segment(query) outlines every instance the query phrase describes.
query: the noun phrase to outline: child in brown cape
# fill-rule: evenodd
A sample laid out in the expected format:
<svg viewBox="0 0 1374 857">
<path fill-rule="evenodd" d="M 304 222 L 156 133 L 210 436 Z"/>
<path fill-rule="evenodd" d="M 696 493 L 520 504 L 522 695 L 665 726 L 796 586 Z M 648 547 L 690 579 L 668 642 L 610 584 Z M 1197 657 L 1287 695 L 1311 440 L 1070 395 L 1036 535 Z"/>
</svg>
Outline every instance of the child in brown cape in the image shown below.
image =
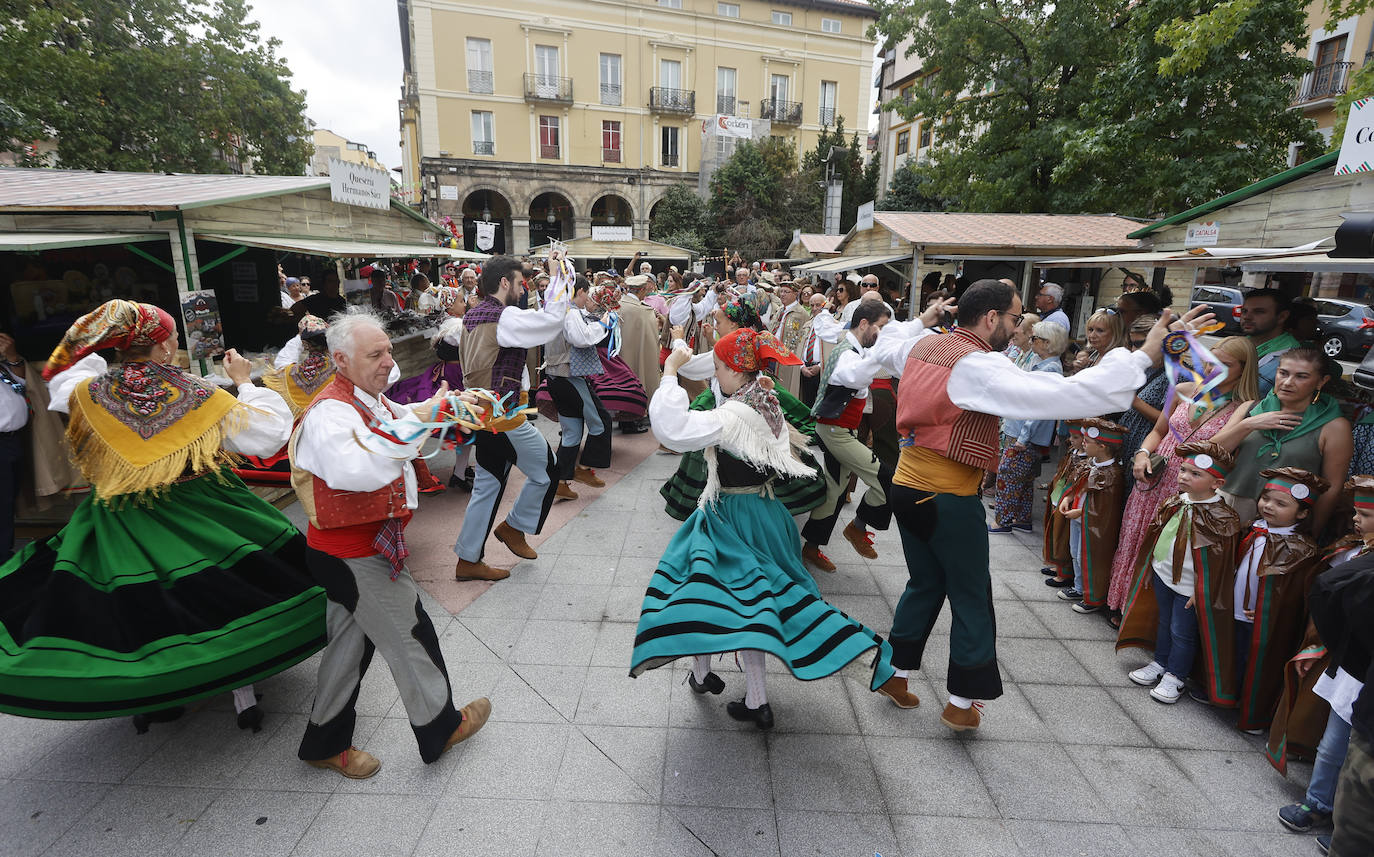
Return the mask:
<svg viewBox="0 0 1374 857">
<path fill-rule="evenodd" d="M 1216 704 L 1231 708 L 1237 703 L 1233 659 L 1234 638 L 1228 609 L 1216 607 L 1221 582 L 1232 580 L 1238 534 L 1243 527 L 1237 514 L 1217 492 L 1234 463 L 1233 454 L 1212 441 L 1181 443 L 1174 452 L 1182 460 L 1178 477 L 1181 493 L 1163 503 L 1147 532 L 1136 563 L 1137 570 L 1118 637 L 1117 649 L 1132 647 L 1155 649 L 1154 661 L 1128 675 L 1137 685 L 1152 686 L 1151 698 L 1170 705 L 1178 701 L 1197 654 L 1201 653 L 1207 696 Z M 1140 597 L 1146 589 L 1153 589 L 1154 598 Z"/>
<path fill-rule="evenodd" d="M 1046 564 L 1040 572 L 1047 576 L 1046 585 L 1057 588 L 1065 588 L 1073 586 L 1072 562 L 1069 539 L 1069 521 L 1058 511 L 1058 505 L 1065 492 L 1082 478 L 1086 460 L 1081 448 L 1081 421 L 1073 420 L 1066 423 L 1069 432 L 1066 448 L 1054 477 L 1050 483 L 1046 500 L 1042 557 Z"/>
<path fill-rule="evenodd" d="M 1080 443 L 1084 456 L 1081 478 L 1066 490 L 1057 507 L 1058 512 L 1069 521 L 1069 541 L 1073 567 L 1073 586 L 1057 593 L 1060 599 L 1073 602 L 1073 609 L 1080 614 L 1092 614 L 1105 605 L 1110 578 L 1112 561 L 1117 545 L 1121 522 L 1121 510 L 1124 475 L 1117 456 L 1129 430 L 1102 417 L 1080 420 L 1081 439 Z"/>
</svg>

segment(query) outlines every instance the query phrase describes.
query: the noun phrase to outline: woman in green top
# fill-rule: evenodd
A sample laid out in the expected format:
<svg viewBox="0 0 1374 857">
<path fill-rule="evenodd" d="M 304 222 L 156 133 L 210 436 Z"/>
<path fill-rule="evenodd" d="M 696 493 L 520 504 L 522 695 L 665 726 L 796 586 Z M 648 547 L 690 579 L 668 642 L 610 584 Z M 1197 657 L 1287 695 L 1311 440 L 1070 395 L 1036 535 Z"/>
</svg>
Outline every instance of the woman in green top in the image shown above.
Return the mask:
<svg viewBox="0 0 1374 857">
<path fill-rule="evenodd" d="M 1338 501 L 1353 448 L 1351 424 L 1342 415 L 1336 400 L 1321 391 L 1330 378 L 1326 357 L 1314 348 L 1292 348 L 1279 359 L 1273 390 L 1251 408 L 1248 417 L 1221 430 L 1213 440 L 1236 453 L 1236 464 L 1225 483 L 1224 493 L 1243 520 L 1250 521 L 1256 517 L 1256 501 L 1265 482 L 1258 474 L 1265 468 L 1291 466 L 1324 476 L 1332 486 L 1316 500 L 1312 515 L 1314 533 L 1322 534 Z"/>
</svg>

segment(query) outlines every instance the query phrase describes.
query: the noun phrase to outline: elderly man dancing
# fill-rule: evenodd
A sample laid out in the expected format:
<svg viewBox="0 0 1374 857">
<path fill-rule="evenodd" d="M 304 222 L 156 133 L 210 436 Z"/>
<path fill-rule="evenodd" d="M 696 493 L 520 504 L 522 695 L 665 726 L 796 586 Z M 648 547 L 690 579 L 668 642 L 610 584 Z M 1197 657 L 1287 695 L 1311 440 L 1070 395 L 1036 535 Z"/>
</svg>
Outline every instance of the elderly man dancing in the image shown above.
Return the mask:
<svg viewBox="0 0 1374 857">
<path fill-rule="evenodd" d="M 376 758 L 352 745 L 359 686 L 376 650 L 390 666 L 425 764 L 481 729 L 490 714 L 491 704 L 484 696 L 455 711 L 449 681 L 433 625 L 421 605 L 417 588 L 405 566 L 404 528 L 418 504 L 416 457 L 427 435 L 416 414 L 427 417 L 448 393 L 446 381 L 432 399 L 410 406 L 398 406 L 383 397 L 393 365 L 390 339 L 376 316 L 365 312 L 335 317 L 326 337 L 338 373 L 303 414 L 289 444 L 293 486 L 309 518 L 307 568 L 327 594 L 328 642 L 320 664 L 316 697 L 298 756 L 310 764 L 355 779 L 371 777 L 381 766 Z"/>
</svg>

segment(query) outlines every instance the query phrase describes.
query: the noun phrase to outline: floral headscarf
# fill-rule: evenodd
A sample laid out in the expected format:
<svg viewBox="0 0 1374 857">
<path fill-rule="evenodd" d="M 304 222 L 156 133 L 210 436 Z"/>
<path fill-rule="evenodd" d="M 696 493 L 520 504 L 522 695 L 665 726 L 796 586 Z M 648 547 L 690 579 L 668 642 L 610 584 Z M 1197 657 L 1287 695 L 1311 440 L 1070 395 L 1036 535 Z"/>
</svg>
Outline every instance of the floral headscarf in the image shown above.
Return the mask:
<svg viewBox="0 0 1374 857">
<path fill-rule="evenodd" d="M 762 330 L 763 326 L 761 318 L 755 305 L 747 299 L 736 298 L 721 306 L 723 313 L 742 329 Z"/>
<path fill-rule="evenodd" d="M 771 360 L 787 365 L 800 365 L 802 361 L 767 331 L 757 331 L 750 327 L 742 327 L 717 341 L 713 351 L 727 367 L 739 372 L 757 372 L 765 362 Z"/>
<path fill-rule="evenodd" d="M 42 374 L 48 380 L 78 361 L 96 351 L 107 348 L 125 350 L 137 347 L 148 347 L 174 337 L 177 325 L 170 314 L 154 305 L 115 298 L 78 319 L 67 332 L 50 356 Z"/>
</svg>

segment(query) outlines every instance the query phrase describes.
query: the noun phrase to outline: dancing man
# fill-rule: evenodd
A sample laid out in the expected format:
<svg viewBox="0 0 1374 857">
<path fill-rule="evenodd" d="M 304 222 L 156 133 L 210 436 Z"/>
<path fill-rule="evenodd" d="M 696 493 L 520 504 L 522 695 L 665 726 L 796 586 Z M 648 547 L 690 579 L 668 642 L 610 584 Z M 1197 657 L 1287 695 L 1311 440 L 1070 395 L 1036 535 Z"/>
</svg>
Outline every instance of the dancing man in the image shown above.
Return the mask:
<svg viewBox="0 0 1374 857">
<path fill-rule="evenodd" d="M 290 442 L 293 485 L 308 519 L 306 566 L 327 595 L 328 642 L 320 663 L 315 702 L 297 755 L 308 763 L 356 780 L 372 776 L 381 766 L 375 757 L 352 746 L 360 684 L 375 651 L 379 651 L 390 667 L 425 764 L 437 760 L 446 750 L 477 732 L 490 716 L 490 701 L 483 696 L 457 711 L 434 627 L 422 606 L 417 587 L 405 566 L 404 528 L 418 504 L 417 472 L 413 462 L 429 432 L 419 427 L 419 417 L 428 417 L 449 393 L 446 381 L 431 399 L 409 407 L 396 405 L 383 397 L 393 365 L 390 339 L 377 316 L 364 312 L 337 317 L 326 333 L 337 375 L 303 414 Z"/>
<path fill-rule="evenodd" d="M 998 418 L 1065 420 L 1127 409 L 1148 368 L 1161 360 L 1161 347 L 1171 315 L 1166 313 L 1137 352 L 1114 348 L 1095 366 L 1067 378 L 1049 373 L 1023 373 L 1001 352 L 1021 320 L 1022 302 L 1011 286 L 986 278 L 971 285 L 958 303 L 958 328 L 950 333 L 924 337 L 911 349 L 899 387 L 897 421 L 902 447 L 890 499 L 904 549 L 910 579 L 897 605 L 890 639 L 898 678 L 921 666 L 925 645 L 947 598 L 953 613 L 947 686 L 951 696 L 941 721 L 956 731 L 977 729 L 981 717 L 974 700 L 996 699 L 1003 692 L 996 659 L 986 517 L 978 492 L 985 471 L 995 469 L 998 453 Z M 1179 326 L 1209 322 L 1201 307 L 1184 315 Z"/>
</svg>

